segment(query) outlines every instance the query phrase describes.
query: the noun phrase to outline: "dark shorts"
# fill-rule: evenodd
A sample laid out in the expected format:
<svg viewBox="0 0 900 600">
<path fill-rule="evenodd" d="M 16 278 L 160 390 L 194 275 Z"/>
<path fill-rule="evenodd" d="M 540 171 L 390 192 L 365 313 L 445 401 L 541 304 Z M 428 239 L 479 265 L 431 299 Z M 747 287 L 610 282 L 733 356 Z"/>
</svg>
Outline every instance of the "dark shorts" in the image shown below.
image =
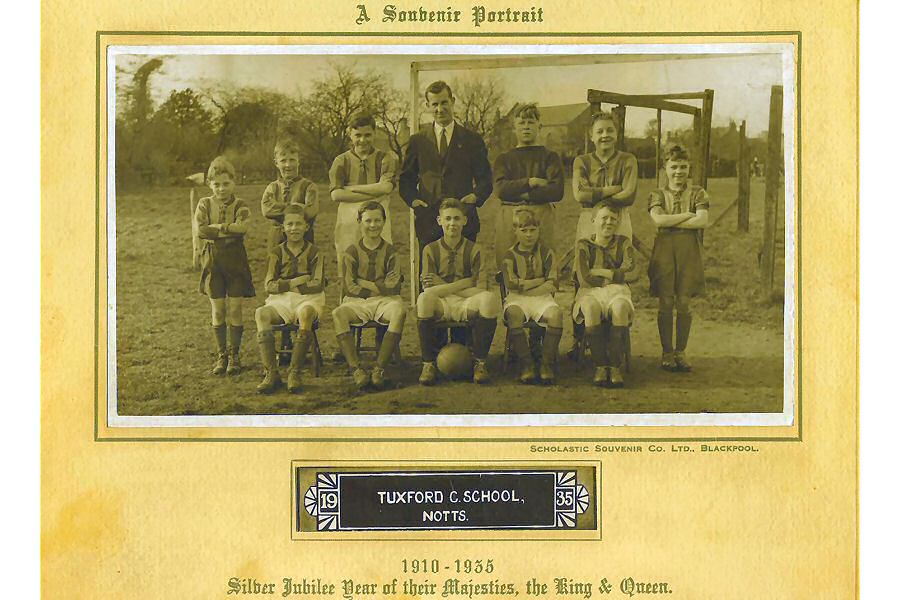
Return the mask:
<svg viewBox="0 0 900 600">
<path fill-rule="evenodd" d="M 652 296 L 659 297 L 685 296 L 690 297 L 705 294 L 705 281 L 703 273 L 702 252 L 696 230 L 658 231 L 655 240 L 648 271 L 650 282 L 650 292 Z"/>
<path fill-rule="evenodd" d="M 214 299 L 229 297 L 241 297 L 254 298 L 256 294 L 253 284 L 246 250 L 241 240 L 236 238 L 227 240 L 218 240 L 211 244 L 207 244 L 201 255 L 201 261 L 202 269 L 201 274 L 200 291 Z"/>
</svg>

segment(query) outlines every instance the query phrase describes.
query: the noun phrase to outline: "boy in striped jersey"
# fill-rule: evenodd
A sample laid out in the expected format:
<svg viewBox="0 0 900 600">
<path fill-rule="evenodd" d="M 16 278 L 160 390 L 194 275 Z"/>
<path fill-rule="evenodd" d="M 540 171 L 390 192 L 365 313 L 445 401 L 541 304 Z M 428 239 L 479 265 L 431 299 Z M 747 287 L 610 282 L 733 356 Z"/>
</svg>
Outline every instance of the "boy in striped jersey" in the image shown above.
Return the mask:
<svg viewBox="0 0 900 600">
<path fill-rule="evenodd" d="M 524 329 L 526 322 L 532 321 L 545 328 L 539 377 L 541 383 L 552 384 L 555 378 L 554 370 L 562 331 L 562 311 L 553 296 L 558 288 L 558 265 L 553 250 L 540 242 L 541 224 L 533 210 L 521 208 L 513 214 L 512 221 L 517 242 L 502 257 L 501 270 L 507 292 L 504 308 L 504 317 L 508 328 L 511 347 L 521 366 L 520 382 L 528 384 L 538 378 Z"/>
<path fill-rule="evenodd" d="M 665 152 L 666 187 L 651 192 L 648 201 L 648 210 L 657 230 L 648 270 L 651 294 L 659 299 L 658 326 L 662 349 L 661 366 L 664 370 L 686 372 L 692 368 L 685 356 L 692 320 L 690 301 L 691 297 L 705 294 L 702 254 L 702 232 L 708 223 L 709 197 L 706 191 L 689 180 L 690 156 L 686 148 L 674 144 Z M 674 349 L 672 343 L 673 325 L 673 309 L 677 309 Z"/>
<path fill-rule="evenodd" d="M 435 320 L 470 321 L 472 328 L 475 363 L 473 381 L 478 384 L 489 383 L 486 361 L 493 339 L 500 307 L 499 298 L 488 291 L 480 247 L 461 235 L 467 221 L 462 203 L 453 197 L 442 200 L 437 220 L 444 234 L 441 238 L 424 247 L 422 265 L 422 291 L 417 300 L 418 328 L 422 353 L 423 367 L 419 380 L 421 385 L 432 385 L 437 379 L 435 332 Z"/>
<path fill-rule="evenodd" d="M 634 268 L 632 247 L 627 237 L 616 234 L 619 223 L 619 211 L 602 205 L 594 214 L 593 221 L 595 232 L 591 237 L 578 240 L 576 244 L 576 274 L 579 287 L 573 306 L 573 317 L 576 323 L 585 323 L 585 335 L 595 367 L 593 383 L 600 386 L 621 387 L 625 384 L 620 370 L 624 356 L 625 331 L 631 322 L 634 311 L 630 289 L 625 282 L 625 274 Z"/>
<path fill-rule="evenodd" d="M 271 393 L 282 383 L 277 369 L 275 343 L 272 325 L 285 323 L 299 323 L 299 329 L 295 335 L 288 378 L 288 392 L 299 391 L 301 384 L 300 372 L 312 339 L 312 327 L 321 317 L 325 308 L 324 277 L 324 260 L 313 244 L 303 239 L 310 226 L 303 206 L 289 205 L 284 209 L 283 224 L 286 241 L 276 246 L 269 254 L 265 288 L 269 294 L 264 305 L 258 308 L 255 314 L 261 358 L 265 372 L 264 379 L 256 388 L 259 393 Z"/>
<path fill-rule="evenodd" d="M 373 320 L 389 327 L 383 338 L 371 376 L 372 386 L 382 388 L 385 382 L 384 370 L 399 344 L 405 321 L 406 311 L 400 296 L 401 278 L 396 265 L 396 253 L 393 246 L 382 237 L 386 221 L 385 207 L 378 201 L 368 201 L 358 209 L 357 216 L 362 238 L 344 249 L 341 256 L 343 263 L 342 275 L 343 301 L 332 313 L 337 339 L 348 364 L 354 369 L 353 378 L 357 388 L 364 388 L 369 382 L 369 374 L 361 367 L 355 341 L 350 329 L 350 324 L 363 324 Z"/>
<path fill-rule="evenodd" d="M 274 150 L 274 161 L 280 176 L 268 185 L 264 191 L 261 201 L 261 214 L 272 222 L 267 247 L 270 252 L 279 244 L 285 241 L 283 224 L 286 207 L 293 205 L 303 205 L 308 226 L 303 238 L 310 243 L 314 243 L 314 223 L 319 210 L 319 202 L 316 184 L 300 175 L 300 146 L 291 138 L 282 138 L 277 141 Z"/>
</svg>

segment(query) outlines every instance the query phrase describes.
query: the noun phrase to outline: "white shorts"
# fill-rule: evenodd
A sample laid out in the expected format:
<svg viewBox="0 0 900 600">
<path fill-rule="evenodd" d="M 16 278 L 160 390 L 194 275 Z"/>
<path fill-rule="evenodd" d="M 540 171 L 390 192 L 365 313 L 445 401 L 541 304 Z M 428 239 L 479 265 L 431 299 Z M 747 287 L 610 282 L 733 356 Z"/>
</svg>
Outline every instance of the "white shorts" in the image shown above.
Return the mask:
<svg viewBox="0 0 900 600">
<path fill-rule="evenodd" d="M 595 227 L 592 220 L 594 212 L 598 207 L 592 208 L 582 208 L 579 217 L 576 227 L 576 240 L 588 238 L 595 233 Z M 619 235 L 625 237 L 630 241 L 633 235 L 633 231 L 629 211 L 627 208 L 620 210 L 620 222 L 614 235 Z"/>
<path fill-rule="evenodd" d="M 316 319 L 321 321 L 325 306 L 326 300 L 324 292 L 312 294 L 301 294 L 297 292 L 286 292 L 269 295 L 266 300 L 265 305 L 274 308 L 285 323 L 290 324 L 297 322 L 300 309 L 305 306 L 312 306 L 316 312 Z"/>
<path fill-rule="evenodd" d="M 336 255 L 339 258 L 346 248 L 354 244 L 361 239 L 358 218 L 358 210 L 363 202 L 343 202 L 338 204 L 334 236 Z M 392 238 L 390 212 L 390 195 L 376 199 L 385 209 L 386 217 L 382 237 L 387 243 L 392 243 Z"/>
<path fill-rule="evenodd" d="M 439 303 L 442 313 L 441 319 L 452 321 L 467 321 L 469 311 L 477 312 L 478 307 L 482 300 L 485 294 L 490 295 L 490 291 L 485 290 L 468 297 L 455 295 L 439 298 Z"/>
<path fill-rule="evenodd" d="M 630 307 L 632 312 L 635 310 L 632 302 L 630 289 L 627 285 L 621 284 L 610 284 L 602 287 L 580 288 L 573 304 L 573 319 L 579 324 L 584 322 L 584 316 L 582 312 L 582 305 L 585 298 L 592 298 L 600 304 L 602 318 L 608 319 L 610 315 L 610 308 L 613 300 L 624 299 Z"/>
<path fill-rule="evenodd" d="M 387 324 L 383 319 L 385 311 L 396 303 L 403 307 L 403 302 L 400 296 L 378 296 L 367 298 L 345 297 L 340 306 L 349 308 L 353 310 L 355 314 L 354 322 L 368 323 L 369 321 L 373 321 L 383 324 Z"/>
<path fill-rule="evenodd" d="M 542 326 L 546 326 L 546 323 L 541 323 L 540 320 L 546 311 L 552 307 L 560 307 L 552 295 L 548 294 L 540 296 L 528 296 L 520 294 L 512 293 L 507 296 L 503 309 L 504 313 L 510 306 L 516 306 L 522 310 L 526 318 L 526 322 L 532 321 Z"/>
</svg>

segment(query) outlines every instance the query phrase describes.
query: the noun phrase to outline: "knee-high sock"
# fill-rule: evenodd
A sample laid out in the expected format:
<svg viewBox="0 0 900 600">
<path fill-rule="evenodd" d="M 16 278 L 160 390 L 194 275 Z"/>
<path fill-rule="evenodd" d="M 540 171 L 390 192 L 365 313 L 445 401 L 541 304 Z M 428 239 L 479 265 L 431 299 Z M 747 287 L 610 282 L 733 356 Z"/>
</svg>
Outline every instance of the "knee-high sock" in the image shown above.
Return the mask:
<svg viewBox="0 0 900 600">
<path fill-rule="evenodd" d="M 606 358 L 606 338 L 603 326 L 599 325 L 589 326 L 585 328 L 585 339 L 591 352 L 592 360 L 595 366 L 605 366 Z"/>
<path fill-rule="evenodd" d="M 497 322 L 496 318 L 491 319 L 480 317 L 476 317 L 474 321 L 472 329 L 473 337 L 473 353 L 476 359 L 481 360 L 485 360 L 488 356 L 496 329 Z"/>
<path fill-rule="evenodd" d="M 235 356 L 239 354 L 244 327 L 242 326 L 229 326 L 228 330 L 229 332 L 230 344 L 232 352 Z"/>
<path fill-rule="evenodd" d="M 677 313 L 676 324 L 676 338 L 675 351 L 684 351 L 687 347 L 692 321 L 692 314 L 689 312 L 684 312 L 680 311 Z"/>
<path fill-rule="evenodd" d="M 626 327 L 622 326 L 611 326 L 608 344 L 609 362 L 610 366 L 618 368 L 622 367 L 624 356 L 624 344 Z"/>
<path fill-rule="evenodd" d="M 544 364 L 551 365 L 555 364 L 557 360 L 559 346 L 562 335 L 562 328 L 547 327 L 544 335 L 542 347 L 542 360 Z"/>
<path fill-rule="evenodd" d="M 382 369 L 387 366 L 399 345 L 401 335 L 387 330 L 382 338 L 377 357 L 376 364 Z"/>
<path fill-rule="evenodd" d="M 223 354 L 227 353 L 227 325 L 224 323 L 212 326 L 218 353 Z"/>
<path fill-rule="evenodd" d="M 418 323 L 418 329 L 421 351 L 421 355 L 423 362 L 434 362 L 436 358 L 435 341 L 435 334 L 434 319 L 419 318 Z"/>
<path fill-rule="evenodd" d="M 344 356 L 349 366 L 355 368 L 359 367 L 359 359 L 354 336 L 351 332 L 345 332 L 337 335 L 337 340 Z"/>
<path fill-rule="evenodd" d="M 509 328 L 509 338 L 512 351 L 521 364 L 527 365 L 532 363 L 529 346 L 524 329 L 520 328 Z"/>
<path fill-rule="evenodd" d="M 276 354 L 274 333 L 271 331 L 261 331 L 257 333 L 257 340 L 259 345 L 261 361 L 264 368 L 268 371 L 276 368 Z"/>
<path fill-rule="evenodd" d="M 303 367 L 308 349 L 312 340 L 312 333 L 304 330 L 298 330 L 294 337 L 294 345 L 292 350 L 290 366 L 291 370 L 299 370 Z"/>
<path fill-rule="evenodd" d="M 659 310 L 657 318 L 658 329 L 663 353 L 671 353 L 673 350 L 672 342 L 673 328 L 673 313 L 670 311 L 664 312 Z"/>
</svg>

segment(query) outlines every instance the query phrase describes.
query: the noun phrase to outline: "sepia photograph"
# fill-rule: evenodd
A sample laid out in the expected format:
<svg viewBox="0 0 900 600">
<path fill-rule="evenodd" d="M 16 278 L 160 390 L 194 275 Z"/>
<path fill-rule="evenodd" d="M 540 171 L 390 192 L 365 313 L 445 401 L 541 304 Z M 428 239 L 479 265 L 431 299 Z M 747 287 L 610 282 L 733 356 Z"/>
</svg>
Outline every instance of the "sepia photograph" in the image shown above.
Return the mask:
<svg viewBox="0 0 900 600">
<path fill-rule="evenodd" d="M 691 44 L 569 46 L 112 46 L 107 54 L 108 396 L 108 426 L 792 425 L 797 407 L 797 247 L 796 49 L 791 43 Z"/>
</svg>

